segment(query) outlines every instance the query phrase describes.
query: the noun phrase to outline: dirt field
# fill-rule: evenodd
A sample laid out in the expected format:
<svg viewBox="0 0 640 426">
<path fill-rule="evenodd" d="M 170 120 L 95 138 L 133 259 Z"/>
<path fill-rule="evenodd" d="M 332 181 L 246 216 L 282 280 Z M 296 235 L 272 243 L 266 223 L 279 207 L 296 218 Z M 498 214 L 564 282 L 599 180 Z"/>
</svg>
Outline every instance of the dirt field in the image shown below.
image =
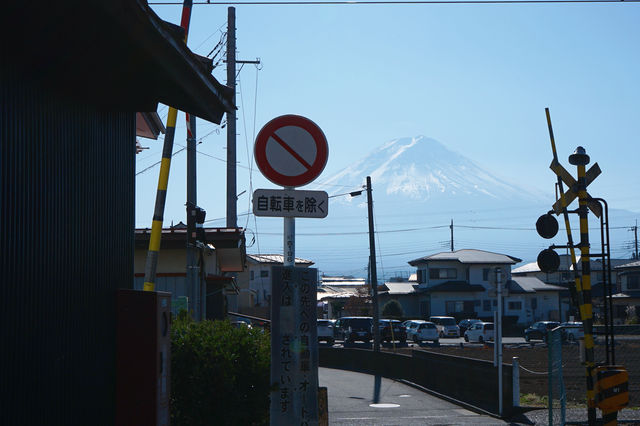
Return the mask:
<svg viewBox="0 0 640 426">
<path fill-rule="evenodd" d="M 530 372 L 547 373 L 548 351 L 547 346 L 537 346 L 533 348 L 523 345 L 513 347 L 505 346 L 503 352 L 504 363 L 511 363 L 512 357 L 518 357 L 520 365 L 520 388 L 521 394 L 528 394 L 547 395 L 548 389 L 547 374 L 535 374 Z M 578 345 L 563 345 L 563 377 L 568 400 L 577 402 L 586 400 L 586 389 L 585 368 L 579 362 Z M 629 373 L 629 407 L 640 407 L 640 342 L 631 342 L 617 341 L 615 356 L 617 365 L 623 365 Z M 439 347 L 425 347 L 420 350 L 478 359 L 493 360 L 493 348 L 474 347 L 466 346 L 462 348 L 458 346 L 443 346 Z M 604 346 L 597 345 L 595 355 L 596 362 L 606 360 Z M 409 354 L 412 349 L 406 348 L 401 352 Z"/>
</svg>

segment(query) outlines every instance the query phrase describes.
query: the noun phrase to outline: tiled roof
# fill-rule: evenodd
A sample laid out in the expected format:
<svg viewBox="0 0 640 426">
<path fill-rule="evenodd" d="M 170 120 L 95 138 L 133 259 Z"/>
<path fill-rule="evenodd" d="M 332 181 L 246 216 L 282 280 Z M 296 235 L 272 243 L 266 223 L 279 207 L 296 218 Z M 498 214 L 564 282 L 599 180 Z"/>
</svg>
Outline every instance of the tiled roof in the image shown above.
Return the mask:
<svg viewBox="0 0 640 426">
<path fill-rule="evenodd" d="M 538 262 L 531 262 L 517 268 L 513 269 L 512 269 L 511 273 L 513 274 L 526 273 L 531 273 L 540 272 L 540 269 L 537 263 Z"/>
<path fill-rule="evenodd" d="M 467 264 L 474 263 L 503 264 L 515 264 L 522 261 L 521 260 L 512 256 L 474 249 L 464 249 L 451 252 L 443 252 L 424 257 L 407 262 L 413 266 L 431 261 L 456 261 Z"/>
<path fill-rule="evenodd" d="M 283 264 L 283 255 L 279 254 L 247 254 L 247 259 L 257 263 L 282 264 Z M 295 264 L 304 264 L 311 265 L 315 263 L 312 261 L 295 257 Z"/>
<path fill-rule="evenodd" d="M 640 268 L 640 260 L 636 260 L 628 263 L 620 264 L 622 265 L 615 266 L 615 269 L 619 269 L 636 268 Z"/>
<path fill-rule="evenodd" d="M 540 291 L 561 291 L 566 290 L 565 288 L 558 286 L 547 284 L 537 278 L 533 277 L 512 277 L 508 284 L 509 291 L 513 293 L 534 293 Z"/>
<path fill-rule="evenodd" d="M 387 289 L 385 292 L 389 294 L 394 294 L 398 295 L 403 294 L 410 294 L 416 292 L 417 285 L 413 283 L 409 282 L 387 282 L 382 286 Z"/>
</svg>

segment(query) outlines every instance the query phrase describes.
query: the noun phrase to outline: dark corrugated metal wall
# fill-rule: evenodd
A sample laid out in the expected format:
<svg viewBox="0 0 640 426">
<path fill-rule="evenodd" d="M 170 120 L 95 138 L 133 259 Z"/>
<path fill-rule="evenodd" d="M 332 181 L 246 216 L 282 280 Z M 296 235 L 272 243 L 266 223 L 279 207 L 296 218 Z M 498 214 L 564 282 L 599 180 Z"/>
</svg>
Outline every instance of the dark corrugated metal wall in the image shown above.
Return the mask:
<svg viewBox="0 0 640 426">
<path fill-rule="evenodd" d="M 87 105 L 60 101 L 59 96 L 47 95 L 18 81 L 9 80 L 4 73 L 2 78 L 0 120 L 0 195 L 1 285 L 0 340 L 3 361 L 0 366 L 0 424 L 113 424 L 115 394 L 115 288 L 132 286 L 134 239 L 134 159 L 135 113 L 101 112 Z"/>
</svg>

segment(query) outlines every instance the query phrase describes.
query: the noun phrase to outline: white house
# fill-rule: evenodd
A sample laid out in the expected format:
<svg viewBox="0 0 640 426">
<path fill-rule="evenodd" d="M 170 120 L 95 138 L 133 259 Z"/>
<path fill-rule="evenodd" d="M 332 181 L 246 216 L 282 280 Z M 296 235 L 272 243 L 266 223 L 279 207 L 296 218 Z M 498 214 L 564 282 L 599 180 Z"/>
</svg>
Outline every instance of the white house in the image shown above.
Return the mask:
<svg viewBox="0 0 640 426">
<path fill-rule="evenodd" d="M 640 261 L 637 260 L 615 267 L 617 273 L 620 280 L 620 292 L 613 295 L 614 317 L 615 321 L 621 323 L 628 319 L 633 315 L 640 318 Z M 629 308 L 633 307 L 633 311 Z"/>
<path fill-rule="evenodd" d="M 270 310 L 271 294 L 273 274 L 272 270 L 273 266 L 283 266 L 283 254 L 246 254 L 246 266 L 245 270 L 237 274 L 237 284 L 239 288 L 238 312 L 263 318 L 270 318 Z M 295 262 L 295 267 L 310 267 L 314 262 L 296 257 Z"/>
<path fill-rule="evenodd" d="M 540 319 L 559 319 L 559 311 L 560 307 L 559 294 L 561 287 L 549 285 L 534 277 L 511 277 L 511 266 L 522 260 L 507 255 L 472 249 L 464 249 L 451 252 L 442 252 L 410 261 L 409 264 L 417 268 L 417 288 L 415 292 L 417 298 L 420 316 L 425 318 L 434 315 L 450 315 L 458 318 L 467 317 L 475 317 L 491 320 L 497 307 L 494 284 L 497 276 L 498 267 L 505 287 L 505 296 L 503 300 L 505 321 L 525 325 Z"/>
<path fill-rule="evenodd" d="M 573 268 L 570 255 L 564 254 L 560 256 L 560 266 L 557 272 L 549 273 L 542 272 L 535 261 L 512 270 L 512 277 L 536 277 L 548 284 L 557 285 L 565 289 L 560 293 L 561 301 L 561 320 L 568 320 L 570 315 L 579 316 L 577 296 L 575 292 L 575 285 Z M 606 295 L 604 283 L 605 273 L 601 259 L 590 259 L 591 283 L 591 294 L 594 314 L 604 316 L 604 296 Z M 620 266 L 629 263 L 629 259 L 611 259 L 611 281 L 613 294 L 621 292 L 621 282 L 622 276 Z M 580 257 L 577 253 L 577 260 L 578 272 L 581 268 Z M 616 317 L 625 317 L 620 309 Z M 573 292 L 574 300 L 570 299 Z"/>
</svg>

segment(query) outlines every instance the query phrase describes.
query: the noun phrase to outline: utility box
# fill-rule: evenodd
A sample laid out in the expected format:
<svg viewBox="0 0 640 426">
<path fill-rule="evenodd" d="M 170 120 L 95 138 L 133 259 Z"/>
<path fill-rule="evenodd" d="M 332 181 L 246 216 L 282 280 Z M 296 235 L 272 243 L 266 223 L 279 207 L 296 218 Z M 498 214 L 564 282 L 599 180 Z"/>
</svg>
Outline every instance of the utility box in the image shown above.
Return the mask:
<svg viewBox="0 0 640 426">
<path fill-rule="evenodd" d="M 117 370 L 116 385 L 116 425 L 133 425 L 140 426 L 153 425 L 160 426 L 169 425 L 170 371 L 170 342 L 171 294 L 163 292 L 148 292 L 135 290 L 121 289 L 117 292 L 117 347 L 116 366 Z"/>
</svg>

